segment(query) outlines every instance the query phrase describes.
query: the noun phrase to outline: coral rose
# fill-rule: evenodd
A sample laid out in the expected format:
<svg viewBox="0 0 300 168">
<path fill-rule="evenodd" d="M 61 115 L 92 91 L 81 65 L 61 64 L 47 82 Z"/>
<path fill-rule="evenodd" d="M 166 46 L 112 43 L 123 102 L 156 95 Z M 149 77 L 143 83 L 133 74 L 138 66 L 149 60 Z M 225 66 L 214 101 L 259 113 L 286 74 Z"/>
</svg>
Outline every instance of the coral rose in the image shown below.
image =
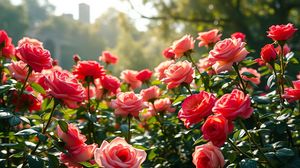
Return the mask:
<svg viewBox="0 0 300 168">
<path fill-rule="evenodd" d="M 275 60 L 277 55 L 277 53 L 273 45 L 274 44 L 267 44 L 261 49 L 260 56 L 261 54 L 261 59 L 267 63 L 269 63 Z"/>
<path fill-rule="evenodd" d="M 43 49 L 43 43 L 40 41 L 39 40 L 27 37 L 23 37 L 22 39 L 18 41 L 18 46 L 22 46 L 24 44 L 30 44 L 37 47 L 42 47 Z"/>
<path fill-rule="evenodd" d="M 300 98 L 300 80 L 296 80 L 298 81 L 292 81 L 293 85 L 294 88 L 285 88 L 283 97 L 289 101 L 290 102 L 297 100 L 299 100 Z"/>
<path fill-rule="evenodd" d="M 135 89 L 141 87 L 142 83 L 141 81 L 136 78 L 138 74 L 138 72 L 133 70 L 125 70 L 121 72 L 121 77 L 120 77 L 123 81 L 124 82 L 130 85 L 131 89 Z"/>
<path fill-rule="evenodd" d="M 232 132 L 233 128 L 233 126 L 232 122 L 227 120 L 225 117 L 220 114 L 216 114 L 218 115 L 209 116 L 206 120 L 201 129 L 203 134 L 203 138 L 210 141 L 216 146 L 220 147 L 223 146 L 227 138 L 227 135 Z"/>
<path fill-rule="evenodd" d="M 173 60 L 169 60 L 167 61 L 162 62 L 153 70 L 155 71 L 155 75 L 157 76 L 159 80 L 161 80 L 166 77 L 164 71 L 165 73 L 165 70 L 172 64 L 176 62 Z"/>
<path fill-rule="evenodd" d="M 159 87 L 155 86 L 152 86 L 146 89 L 141 90 L 140 94 L 142 97 L 144 101 L 150 101 L 154 99 L 159 98 L 160 94 L 160 90 Z"/>
<path fill-rule="evenodd" d="M 26 78 L 28 73 L 28 69 L 27 64 L 22 61 L 12 61 L 8 66 L 8 68 L 11 74 L 14 78 L 23 82 L 24 82 Z M 28 78 L 28 82 L 32 82 L 36 81 L 39 78 L 40 74 L 33 71 L 29 76 Z"/>
<path fill-rule="evenodd" d="M 105 75 L 105 72 L 102 66 L 96 61 L 78 61 L 78 62 L 74 68 L 73 70 L 73 74 L 75 75 L 77 79 L 85 81 L 87 77 L 92 77 L 95 81 L 95 79 L 100 78 Z"/>
<path fill-rule="evenodd" d="M 68 129 L 67 133 L 63 132 L 58 124 L 57 129 L 57 133 L 59 138 L 64 141 L 67 147 L 78 146 L 84 144 L 86 140 L 87 140 L 85 136 L 81 134 L 80 133 L 79 129 L 73 124 L 68 124 Z"/>
<path fill-rule="evenodd" d="M 189 125 L 195 124 L 199 122 L 204 118 L 212 114 L 212 109 L 215 103 L 216 99 L 214 95 L 210 93 L 203 91 L 202 91 L 198 94 L 194 94 L 188 97 L 183 101 L 181 110 L 180 110 L 178 114 L 178 118 L 184 121 L 184 125 L 188 128 L 191 126 Z"/>
<path fill-rule="evenodd" d="M 214 29 L 206 32 L 202 32 L 198 33 L 198 35 L 197 40 L 201 40 L 200 41 L 198 45 L 200 47 L 204 46 L 208 47 L 208 46 L 217 42 L 220 41 L 220 36 L 221 38 L 222 34 L 218 34 L 219 32 L 219 30 L 218 29 Z"/>
<path fill-rule="evenodd" d="M 85 144 L 83 144 L 79 146 L 75 146 L 71 148 L 67 148 L 68 154 L 61 153 L 60 158 L 60 160 L 64 163 L 65 161 L 70 162 L 74 163 L 73 164 L 81 162 L 87 161 L 93 158 L 94 153 L 95 149 L 99 146 L 96 144 L 94 144 L 88 145 L 84 143 Z"/>
<path fill-rule="evenodd" d="M 251 101 L 249 95 L 246 95 L 241 91 L 237 89 L 234 89 L 231 93 L 228 94 L 224 94 L 220 99 L 216 101 L 215 106 L 214 106 L 212 111 L 217 114 L 221 114 L 226 118 L 229 120 L 233 120 L 237 118 L 238 117 L 245 119 L 249 118 L 253 112 L 253 108 L 251 106 Z"/>
<path fill-rule="evenodd" d="M 167 88 L 170 89 L 174 88 L 179 86 L 179 85 L 184 83 L 189 84 L 193 81 L 194 69 L 192 68 L 192 64 L 185 60 L 186 61 L 180 61 L 174 64 L 171 64 L 164 72 L 165 76 L 166 77 L 162 79 L 163 82 L 167 84 Z"/>
<path fill-rule="evenodd" d="M 103 55 L 99 57 L 99 60 L 106 63 L 107 64 L 116 64 L 118 61 L 118 57 L 112 54 L 108 51 L 103 51 L 102 54 Z"/>
<path fill-rule="evenodd" d="M 196 146 L 195 149 L 194 153 L 192 154 L 193 160 L 193 162 L 196 167 L 197 168 L 222 168 L 225 164 L 224 157 L 219 148 L 215 146 L 211 143 L 210 142 L 208 143 L 200 146 Z"/>
<path fill-rule="evenodd" d="M 217 42 L 213 49 L 209 53 L 209 57 L 212 61 L 216 61 L 216 63 L 212 66 L 214 70 L 218 73 L 223 72 L 221 71 L 231 70 L 232 68 L 233 63 L 242 61 L 246 56 L 249 52 L 247 51 L 245 47 L 246 43 L 241 41 L 240 39 L 235 39 L 228 38 L 221 41 Z"/>
<path fill-rule="evenodd" d="M 179 58 L 183 56 L 186 52 L 191 51 L 194 47 L 194 45 L 195 41 L 194 41 L 192 36 L 190 35 L 186 35 L 181 38 L 181 39 L 174 41 L 171 47 L 171 48 L 175 55 L 175 58 Z"/>
<path fill-rule="evenodd" d="M 148 69 L 144 69 L 144 70 L 139 71 L 136 77 L 137 79 L 143 82 L 146 81 L 150 80 L 151 77 L 153 72 Z"/>
<path fill-rule="evenodd" d="M 26 42 L 19 42 L 19 44 L 16 51 L 16 56 L 21 60 L 30 66 L 33 70 L 37 72 L 41 72 L 44 69 L 48 69 L 52 68 L 52 59 L 49 51 L 45 49 L 41 46 L 36 44 L 29 41 L 24 41 Z"/>
<path fill-rule="evenodd" d="M 244 41 L 245 41 L 245 39 L 246 35 L 240 32 L 236 32 L 232 34 L 231 33 L 231 38 L 241 39 L 239 40 Z"/>
<path fill-rule="evenodd" d="M 168 59 L 174 59 L 175 58 L 175 54 L 172 49 L 173 48 L 167 47 L 169 48 L 164 49 L 162 53 L 163 56 Z"/>
<path fill-rule="evenodd" d="M 145 106 L 145 104 L 144 104 L 141 96 L 137 95 L 133 92 L 123 92 L 125 93 L 120 93 L 117 95 L 117 99 L 111 101 L 111 107 L 115 109 L 115 115 L 119 116 L 126 117 L 129 115 L 131 115 L 135 117 L 138 117 L 139 113 Z"/>
<path fill-rule="evenodd" d="M 205 72 L 209 74 L 210 74 L 210 75 L 215 73 L 213 69 L 212 71 L 212 65 L 215 64 L 215 61 L 210 60 L 208 57 L 203 58 L 199 59 L 198 64 L 197 63 L 198 68 L 201 73 Z"/>
<path fill-rule="evenodd" d="M 106 75 L 102 77 L 101 80 L 102 87 L 110 92 L 114 93 L 115 94 L 117 93 L 118 89 L 119 89 L 121 84 L 118 78 L 110 75 Z"/>
<path fill-rule="evenodd" d="M 70 108 L 77 108 L 77 103 L 84 101 L 85 97 L 86 97 L 84 88 L 83 87 L 74 76 L 66 71 L 55 71 L 46 76 L 44 83 L 45 82 L 46 87 L 48 87 L 47 93 L 52 96 L 63 101 L 65 105 L 66 105 Z"/>
<path fill-rule="evenodd" d="M 158 99 L 154 101 L 154 107 L 151 103 L 149 106 L 148 112 L 149 111 L 153 114 L 155 114 L 159 112 L 167 112 L 171 113 L 175 112 L 175 108 L 172 107 L 172 104 L 170 99 L 168 98 L 164 98 L 162 99 Z"/>
<path fill-rule="evenodd" d="M 267 36 L 275 41 L 284 41 L 290 39 L 297 30 L 298 29 L 294 28 L 294 25 L 290 23 L 289 23 L 285 25 L 281 24 L 283 25 L 271 25 L 273 26 L 269 27 L 269 31 L 267 32 L 268 34 Z"/>
<path fill-rule="evenodd" d="M 258 71 L 252 68 L 250 68 L 242 67 L 239 72 L 240 73 L 243 80 L 252 82 L 253 83 L 257 85 L 260 84 L 260 77 L 261 77 L 260 73 L 256 72 Z M 249 73 L 255 76 L 252 77 L 248 77 L 245 75 L 242 74 L 245 72 Z"/>
<path fill-rule="evenodd" d="M 108 142 L 104 140 L 101 145 L 100 148 L 97 148 L 94 153 L 94 158 L 96 162 L 100 167 L 111 168 L 140 168 L 142 163 L 145 161 L 147 155 L 145 151 L 138 149 L 135 148 L 128 144 L 123 138 L 117 137 L 109 143 Z"/>
</svg>

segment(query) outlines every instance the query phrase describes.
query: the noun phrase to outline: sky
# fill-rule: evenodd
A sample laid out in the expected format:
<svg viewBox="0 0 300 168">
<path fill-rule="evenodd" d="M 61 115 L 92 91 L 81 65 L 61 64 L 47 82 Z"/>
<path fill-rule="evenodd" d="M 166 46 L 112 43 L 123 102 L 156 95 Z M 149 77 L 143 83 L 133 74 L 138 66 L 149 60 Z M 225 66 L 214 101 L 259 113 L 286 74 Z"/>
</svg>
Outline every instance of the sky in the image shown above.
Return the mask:
<svg viewBox="0 0 300 168">
<path fill-rule="evenodd" d="M 78 19 L 78 4 L 81 3 L 85 3 L 89 5 L 90 7 L 90 17 L 92 24 L 95 20 L 95 19 L 112 7 L 127 14 L 133 19 L 138 30 L 143 31 L 147 30 L 146 26 L 149 22 L 148 20 L 140 18 L 140 16 L 136 11 L 132 10 L 130 6 L 127 2 L 128 1 L 120 0 L 50 0 L 48 1 L 56 7 L 55 11 L 55 15 L 61 15 L 64 13 L 73 15 L 74 19 Z M 149 14 L 154 13 L 154 9 L 150 8 L 152 7 L 142 5 L 142 0 L 131 0 L 131 1 L 137 10 L 146 14 Z M 20 4 L 22 0 L 10 0 L 15 4 Z"/>
</svg>

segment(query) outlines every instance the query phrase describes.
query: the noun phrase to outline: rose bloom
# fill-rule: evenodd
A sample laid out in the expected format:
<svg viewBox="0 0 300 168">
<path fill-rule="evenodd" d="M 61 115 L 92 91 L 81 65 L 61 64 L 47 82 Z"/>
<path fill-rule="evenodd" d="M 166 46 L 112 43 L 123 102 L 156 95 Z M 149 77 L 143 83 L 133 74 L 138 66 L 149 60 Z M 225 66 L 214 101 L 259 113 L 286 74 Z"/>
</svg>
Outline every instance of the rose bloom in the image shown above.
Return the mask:
<svg viewBox="0 0 300 168">
<path fill-rule="evenodd" d="M 193 162 L 196 167 L 197 168 L 220 168 L 224 167 L 225 164 L 224 157 L 220 149 L 212 144 L 211 142 L 208 143 L 200 146 L 196 146 L 195 149 L 194 153 L 192 154 L 193 160 Z"/>
<path fill-rule="evenodd" d="M 16 107 L 16 111 L 23 111 L 28 110 L 29 112 L 38 111 L 41 109 L 42 99 L 42 98 L 40 94 L 35 95 L 33 92 L 32 88 L 28 87 L 26 89 L 27 93 L 23 93 L 20 97 L 17 96 L 19 96 L 17 92 L 13 92 L 12 105 L 13 103 Z"/>
<path fill-rule="evenodd" d="M 267 63 L 261 58 L 256 58 L 254 61 L 260 66 L 263 66 Z"/>
<path fill-rule="evenodd" d="M 300 80 L 296 80 L 298 81 L 292 81 L 293 85 L 294 88 L 285 88 L 283 97 L 289 101 L 290 102 L 294 102 L 292 101 L 299 100 L 300 98 Z"/>
<path fill-rule="evenodd" d="M 221 71 L 231 70 L 232 68 L 233 63 L 242 61 L 247 55 L 249 53 L 246 49 L 245 47 L 246 43 L 241 41 L 240 39 L 234 39 L 228 38 L 221 41 L 217 42 L 213 49 L 209 53 L 209 57 L 212 61 L 216 61 L 216 63 L 212 66 L 214 70 L 218 73 L 223 72 Z"/>
<path fill-rule="evenodd" d="M 95 149 L 99 146 L 96 144 L 94 144 L 88 145 L 84 143 L 85 144 L 79 145 L 81 146 L 76 146 L 69 148 L 67 148 L 68 154 L 61 153 L 60 157 L 60 161 L 66 165 L 80 165 L 77 163 L 87 161 L 93 158 L 94 153 Z"/>
<path fill-rule="evenodd" d="M 216 99 L 216 98 L 213 94 L 203 91 L 202 90 L 199 94 L 195 94 L 191 95 L 184 100 L 182 104 L 182 107 L 178 114 L 178 118 L 183 121 L 184 121 L 184 125 L 188 128 L 190 127 L 190 125 L 198 123 L 206 117 L 212 114 L 212 109 L 215 103 Z"/>
<path fill-rule="evenodd" d="M 15 54 L 15 49 L 13 43 L 12 45 L 12 40 L 8 35 L 5 30 L 0 30 L 0 56 L 5 56 L 3 57 L 9 58 L 13 55 Z"/>
<path fill-rule="evenodd" d="M 221 114 L 226 118 L 229 120 L 234 120 L 238 117 L 245 119 L 249 118 L 253 112 L 253 108 L 251 106 L 251 101 L 249 96 L 247 93 L 246 95 L 241 91 L 237 89 L 234 89 L 231 93 L 227 94 L 224 94 L 220 99 L 216 101 L 215 105 L 212 110 L 213 112 L 217 114 Z"/>
<path fill-rule="evenodd" d="M 274 44 L 267 44 L 261 49 L 260 56 L 261 54 L 261 59 L 265 61 L 266 63 L 270 63 L 270 62 L 275 60 L 277 55 L 277 53 L 273 45 Z"/>
<path fill-rule="evenodd" d="M 260 84 L 260 77 L 261 77 L 260 73 L 256 72 L 258 71 L 252 68 L 250 68 L 242 67 L 239 72 L 240 73 L 243 80 L 252 82 L 253 83 L 257 85 Z M 248 77 L 244 75 L 241 75 L 245 72 L 246 72 L 250 73 L 256 77 Z"/>
<path fill-rule="evenodd" d="M 145 106 L 145 104 L 144 104 L 141 96 L 137 95 L 133 92 L 122 92 L 117 95 L 117 99 L 111 101 L 111 107 L 115 109 L 115 115 L 119 116 L 126 117 L 129 115 L 131 115 L 135 117 L 138 117 L 139 113 Z"/>
<path fill-rule="evenodd" d="M 57 130 L 57 134 L 60 139 L 63 140 L 67 147 L 78 146 L 83 144 L 87 140 L 85 136 L 81 134 L 80 133 L 79 129 L 73 124 L 68 124 L 68 129 L 67 133 L 63 132 L 60 127 L 59 124 L 56 129 Z"/>
<path fill-rule="evenodd" d="M 79 55 L 78 54 L 74 54 L 73 57 L 73 61 L 77 64 L 81 59 Z"/>
<path fill-rule="evenodd" d="M 185 52 L 192 50 L 194 48 L 194 44 L 195 42 L 192 36 L 190 35 L 186 35 L 181 38 L 181 39 L 174 41 L 171 47 L 171 48 L 175 55 L 175 58 L 179 58 L 183 56 Z"/>
<path fill-rule="evenodd" d="M 106 63 L 107 64 L 116 64 L 118 61 L 118 57 L 114 55 L 113 55 L 108 51 L 103 51 L 102 54 L 103 55 L 99 57 L 99 60 Z"/>
<path fill-rule="evenodd" d="M 283 55 L 286 56 L 291 50 L 287 44 L 286 43 L 283 47 Z M 280 55 L 281 53 L 281 46 L 277 46 L 275 49 L 277 54 Z"/>
<path fill-rule="evenodd" d="M 173 48 L 167 47 L 169 48 L 164 49 L 162 53 L 163 56 L 168 59 L 174 59 L 175 58 L 175 54 L 172 49 Z"/>
<path fill-rule="evenodd" d="M 19 44 L 16 51 L 16 56 L 21 60 L 29 65 L 33 70 L 37 72 L 41 72 L 44 69 L 48 69 L 52 68 L 52 59 L 49 51 L 45 49 L 41 46 L 36 44 L 29 41 L 24 41 L 23 43 L 21 39 L 21 43 L 19 40 Z"/>
<path fill-rule="evenodd" d="M 86 77 L 92 77 L 94 79 L 100 78 L 105 75 L 105 73 L 103 67 L 96 61 L 78 61 L 77 65 L 75 66 L 73 70 L 73 74 L 75 75 L 77 79 L 82 80 L 86 80 Z"/>
<path fill-rule="evenodd" d="M 297 76 L 296 76 L 299 81 L 300 79 L 300 74 L 299 72 Z"/>
<path fill-rule="evenodd" d="M 18 41 L 18 46 L 22 46 L 24 44 L 28 44 L 28 43 L 34 46 L 38 47 L 42 47 L 43 49 L 43 43 L 40 41 L 39 40 L 27 37 L 23 37 L 22 39 Z"/>
<path fill-rule="evenodd" d="M 118 90 L 119 89 L 121 84 L 118 78 L 111 75 L 106 75 L 102 77 L 101 80 L 102 87 L 108 91 L 113 93 L 116 94 Z"/>
<path fill-rule="evenodd" d="M 8 66 L 8 68 L 11 74 L 14 78 L 23 82 L 24 82 L 26 78 L 28 73 L 28 69 L 27 64 L 22 61 L 12 61 Z M 28 78 L 28 82 L 32 82 L 36 81 L 39 78 L 40 74 L 33 71 L 29 76 Z"/>
<path fill-rule="evenodd" d="M 84 101 L 85 97 L 86 97 L 85 92 L 83 87 L 74 76 L 66 71 L 55 71 L 46 76 L 45 83 L 45 85 L 49 88 L 47 91 L 48 94 L 51 95 L 57 99 L 59 99 L 63 101 L 65 105 L 66 105 L 70 108 L 78 108 L 77 103 Z"/>
<path fill-rule="evenodd" d="M 137 79 L 143 82 L 146 81 L 150 80 L 153 72 L 148 69 L 144 69 L 144 70 L 139 71 L 136 77 Z"/>
<path fill-rule="evenodd" d="M 155 114 L 159 112 L 167 112 L 171 113 L 175 112 L 176 109 L 172 107 L 172 103 L 170 99 L 168 98 L 164 98 L 162 99 L 158 99 L 154 101 L 154 107 L 151 103 L 149 106 L 148 112 L 149 111 L 154 114 Z"/>
<path fill-rule="evenodd" d="M 294 25 L 290 23 L 289 23 L 285 25 L 281 24 L 283 25 L 271 25 L 273 26 L 269 27 L 269 31 L 267 32 L 268 34 L 267 36 L 275 41 L 284 41 L 290 39 L 297 30 L 298 29 L 294 28 Z"/>
<path fill-rule="evenodd" d="M 203 138 L 210 141 L 216 146 L 220 147 L 223 146 L 227 138 L 227 135 L 232 132 L 233 128 L 233 126 L 232 122 L 227 120 L 225 117 L 220 114 L 216 114 L 218 115 L 209 116 L 206 120 L 201 129 L 203 134 Z"/>
<path fill-rule="evenodd" d="M 204 46 L 208 47 L 211 44 L 213 44 L 219 41 L 220 41 L 220 36 L 221 38 L 222 34 L 218 34 L 219 32 L 219 30 L 217 29 L 213 29 L 211 30 L 206 32 L 202 32 L 198 33 L 198 35 L 197 40 L 201 40 L 200 41 L 198 45 L 200 47 Z"/>
<path fill-rule="evenodd" d="M 146 152 L 140 149 L 137 149 L 132 146 L 126 142 L 123 138 L 117 137 L 109 143 L 108 142 L 104 140 L 101 145 L 100 148 L 97 148 L 94 153 L 94 158 L 96 162 L 100 167 L 111 168 L 140 168 L 142 163 L 145 161 L 147 155 Z"/>
<path fill-rule="evenodd" d="M 231 38 L 241 39 L 241 41 L 245 41 L 245 39 L 246 35 L 240 32 L 236 32 L 232 34 L 231 33 Z"/>
<path fill-rule="evenodd" d="M 213 69 L 212 71 L 212 65 L 215 64 L 215 61 L 210 60 L 208 57 L 203 58 L 199 59 L 198 64 L 197 63 L 198 68 L 201 73 L 206 72 L 210 75 L 214 74 L 215 73 Z"/>
<path fill-rule="evenodd" d="M 140 94 L 142 97 L 144 101 L 149 101 L 154 99 L 159 98 L 160 94 L 160 90 L 159 87 L 155 86 L 152 86 L 146 89 L 141 90 Z"/>
<path fill-rule="evenodd" d="M 167 61 L 162 62 L 153 70 L 155 71 L 155 75 L 157 76 L 159 80 L 161 80 L 166 77 L 164 71 L 172 64 L 176 62 L 173 60 L 169 60 Z"/>
<path fill-rule="evenodd" d="M 138 72 L 133 70 L 125 70 L 121 72 L 121 77 L 120 77 L 123 81 L 124 82 L 130 85 L 131 89 L 135 89 L 141 87 L 142 83 L 141 81 L 136 78 L 136 77 L 138 74 Z"/>
<path fill-rule="evenodd" d="M 174 64 L 171 64 L 164 72 L 165 76 L 166 77 L 162 79 L 163 82 L 167 84 L 167 88 L 170 89 L 177 87 L 181 84 L 183 83 L 190 84 L 193 80 L 194 71 L 192 67 L 192 64 L 185 60 L 186 61 L 180 61 Z"/>
</svg>

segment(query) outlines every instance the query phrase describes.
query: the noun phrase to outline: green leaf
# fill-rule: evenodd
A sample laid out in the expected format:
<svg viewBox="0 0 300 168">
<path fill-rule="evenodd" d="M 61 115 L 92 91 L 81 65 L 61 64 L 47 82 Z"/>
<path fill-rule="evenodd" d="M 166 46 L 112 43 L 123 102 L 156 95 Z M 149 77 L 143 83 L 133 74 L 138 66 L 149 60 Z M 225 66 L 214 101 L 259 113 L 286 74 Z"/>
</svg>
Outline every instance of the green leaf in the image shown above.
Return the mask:
<svg viewBox="0 0 300 168">
<path fill-rule="evenodd" d="M 11 87 L 12 89 L 12 86 L 10 85 L 1 85 L 0 88 L 0 94 L 6 93 Z"/>
<path fill-rule="evenodd" d="M 240 162 L 239 166 L 240 164 L 240 168 L 257 168 L 258 167 L 257 162 L 258 161 L 248 159 L 244 159 Z"/>
<path fill-rule="evenodd" d="M 156 156 L 155 150 L 157 149 L 152 149 L 149 154 L 148 157 L 149 160 L 153 160 Z"/>
<path fill-rule="evenodd" d="M 21 119 L 19 118 L 20 117 L 14 116 L 10 118 L 9 117 L 9 122 L 10 126 L 15 126 L 20 124 L 21 123 Z"/>
<path fill-rule="evenodd" d="M 36 130 L 32 129 L 26 129 L 22 130 L 16 133 L 15 135 L 18 136 L 24 136 L 33 135 L 38 133 Z"/>
<path fill-rule="evenodd" d="M 90 168 L 96 168 L 97 166 L 98 165 L 94 165 L 88 162 L 81 162 L 79 163 L 85 167 Z"/>
<path fill-rule="evenodd" d="M 24 122 L 30 124 L 30 122 L 26 117 L 22 116 L 20 116 L 20 119 Z"/>
<path fill-rule="evenodd" d="M 172 105 L 175 106 L 179 105 L 186 97 L 185 95 L 181 95 L 179 96 L 173 101 Z"/>
<path fill-rule="evenodd" d="M 203 143 L 207 141 L 205 140 L 204 140 L 202 136 L 196 140 L 193 145 L 194 146 L 200 143 Z"/>
<path fill-rule="evenodd" d="M 4 119 L 13 117 L 14 115 L 9 112 L 2 112 L 4 111 L 0 112 L 0 119 Z"/>
<path fill-rule="evenodd" d="M 36 83 L 31 83 L 30 85 L 33 89 L 34 90 L 39 93 L 44 94 L 46 94 L 46 92 L 42 86 Z"/>
<path fill-rule="evenodd" d="M 36 156 L 30 155 L 27 156 L 27 157 L 29 168 L 40 168 L 44 167 L 44 161 L 40 158 Z"/>
<path fill-rule="evenodd" d="M 253 74 L 249 72 L 244 72 L 240 75 L 245 76 L 249 78 L 255 78 L 257 77 Z"/>
<path fill-rule="evenodd" d="M 66 133 L 68 132 L 68 125 L 65 121 L 61 120 L 58 120 L 58 123 L 62 131 Z"/>
<path fill-rule="evenodd" d="M 49 168 L 55 168 L 59 167 L 59 161 L 57 157 L 51 154 L 48 154 L 49 163 L 48 161 Z"/>
<path fill-rule="evenodd" d="M 293 152 L 294 151 L 288 148 L 283 148 L 276 151 L 276 158 L 277 156 L 280 160 L 284 161 L 288 161 L 286 160 L 294 156 L 296 154 Z"/>
</svg>

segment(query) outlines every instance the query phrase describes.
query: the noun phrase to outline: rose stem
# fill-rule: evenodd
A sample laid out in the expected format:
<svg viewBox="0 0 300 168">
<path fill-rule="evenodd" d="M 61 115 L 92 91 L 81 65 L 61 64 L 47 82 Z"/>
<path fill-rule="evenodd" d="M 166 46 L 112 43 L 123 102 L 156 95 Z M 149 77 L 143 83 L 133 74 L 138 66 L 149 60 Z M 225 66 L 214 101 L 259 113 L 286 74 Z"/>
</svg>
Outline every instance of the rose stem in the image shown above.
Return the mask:
<svg viewBox="0 0 300 168">
<path fill-rule="evenodd" d="M 237 74 L 240 81 L 241 87 L 242 85 L 242 89 L 245 95 L 246 94 L 247 94 L 246 88 L 243 80 L 240 74 L 238 69 L 238 65 L 235 63 L 233 63 L 234 70 L 235 70 Z"/>
</svg>

